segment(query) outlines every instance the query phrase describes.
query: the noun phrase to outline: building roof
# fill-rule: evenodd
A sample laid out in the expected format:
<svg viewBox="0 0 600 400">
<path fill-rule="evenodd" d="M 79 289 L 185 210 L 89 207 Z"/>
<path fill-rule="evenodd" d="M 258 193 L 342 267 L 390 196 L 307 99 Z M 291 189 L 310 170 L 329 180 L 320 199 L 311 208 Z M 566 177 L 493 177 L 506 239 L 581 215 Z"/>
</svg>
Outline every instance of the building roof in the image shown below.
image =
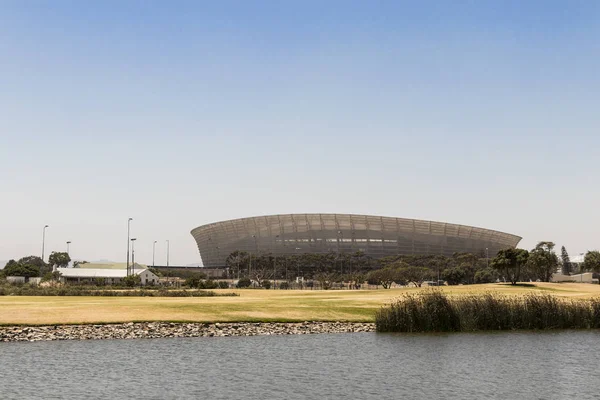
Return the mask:
<svg viewBox="0 0 600 400">
<path fill-rule="evenodd" d="M 76 278 L 125 278 L 127 275 L 127 269 L 106 269 L 74 268 L 57 268 L 57 270 L 63 277 Z M 135 274 L 138 275 L 147 269 L 135 269 Z"/>
<path fill-rule="evenodd" d="M 127 267 L 126 263 L 86 263 L 82 264 L 78 264 L 77 268 L 86 269 L 122 269 L 126 271 Z M 143 269 L 147 269 L 146 265 L 135 263 L 135 268 L 138 269 L 138 268 Z"/>
</svg>

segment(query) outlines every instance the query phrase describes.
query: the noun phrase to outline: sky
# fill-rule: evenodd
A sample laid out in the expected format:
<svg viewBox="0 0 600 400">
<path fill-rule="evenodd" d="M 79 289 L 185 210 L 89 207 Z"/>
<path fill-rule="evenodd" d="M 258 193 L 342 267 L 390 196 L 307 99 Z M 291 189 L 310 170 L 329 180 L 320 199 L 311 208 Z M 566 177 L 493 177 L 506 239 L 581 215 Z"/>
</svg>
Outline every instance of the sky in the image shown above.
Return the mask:
<svg viewBox="0 0 600 400">
<path fill-rule="evenodd" d="M 200 254 L 189 231 L 199 225 L 233 218 L 282 213 L 353 213 L 433 220 L 490 228 L 523 236 L 520 247 L 531 248 L 539 241 L 553 241 L 573 254 L 600 248 L 598 167 L 600 83 L 600 3 L 593 1 L 238 1 L 77 1 L 5 0 L 0 15 L 0 260 L 41 254 L 43 226 L 47 224 L 45 252 L 64 251 L 69 240 L 72 259 L 126 261 L 127 219 L 132 217 L 131 236 L 136 238 L 136 261 L 150 264 L 156 239 L 156 264 L 165 264 L 166 240 L 170 241 L 170 265 L 200 263 Z"/>
</svg>

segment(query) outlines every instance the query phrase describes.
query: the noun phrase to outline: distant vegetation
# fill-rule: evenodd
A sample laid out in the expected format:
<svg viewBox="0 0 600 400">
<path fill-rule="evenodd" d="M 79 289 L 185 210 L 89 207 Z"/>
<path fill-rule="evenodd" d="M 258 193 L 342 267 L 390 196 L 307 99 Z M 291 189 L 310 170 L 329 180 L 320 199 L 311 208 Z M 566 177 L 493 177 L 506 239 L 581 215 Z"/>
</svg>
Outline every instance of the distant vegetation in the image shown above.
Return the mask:
<svg viewBox="0 0 600 400">
<path fill-rule="evenodd" d="M 456 253 L 450 257 L 439 255 L 404 255 L 390 256 L 376 260 L 359 251 L 354 253 L 302 254 L 275 257 L 271 254 L 253 254 L 241 251 L 231 252 L 226 261 L 230 278 L 247 278 L 261 287 L 263 282 L 273 280 L 291 283 L 298 277 L 302 278 L 306 287 L 312 285 L 325 289 L 336 287 L 343 283 L 348 287 L 357 289 L 367 280 L 369 284 L 389 288 L 393 285 L 413 285 L 419 287 L 426 281 L 436 284 L 441 281 L 449 285 L 487 283 L 503 281 L 515 284 L 520 281 L 536 281 L 549 282 L 558 269 L 568 273 L 574 272 L 566 249 L 562 246 L 560 257 L 556 254 L 554 242 L 543 241 L 530 251 L 522 249 L 506 249 L 489 258 L 483 253 Z M 577 272 L 588 271 L 600 272 L 600 251 L 589 251 Z"/>
<path fill-rule="evenodd" d="M 477 294 L 451 297 L 435 289 L 423 292 L 404 294 L 391 305 L 383 307 L 376 315 L 376 327 L 378 332 L 463 332 L 493 330 L 528 330 L 600 328 L 600 298 L 579 300 L 560 298 L 547 294 L 530 293 L 520 296 L 505 296 L 497 293 Z"/>
<path fill-rule="evenodd" d="M 225 296 L 238 296 L 234 293 L 217 293 L 212 291 L 200 290 L 191 290 L 169 289 L 160 288 L 154 289 L 116 290 L 103 287 L 75 286 L 69 285 L 45 287 L 34 285 L 4 285 L 0 287 L 0 296 L 94 296 L 113 297 L 117 296 L 124 297 L 202 297 Z"/>
</svg>

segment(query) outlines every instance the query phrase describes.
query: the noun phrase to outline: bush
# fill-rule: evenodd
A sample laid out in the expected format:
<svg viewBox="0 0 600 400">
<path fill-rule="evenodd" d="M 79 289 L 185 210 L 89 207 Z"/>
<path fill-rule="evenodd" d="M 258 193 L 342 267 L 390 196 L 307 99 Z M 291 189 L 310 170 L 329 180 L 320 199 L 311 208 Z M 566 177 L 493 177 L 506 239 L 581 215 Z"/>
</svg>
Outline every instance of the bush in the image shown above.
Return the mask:
<svg viewBox="0 0 600 400">
<path fill-rule="evenodd" d="M 379 310 L 376 315 L 376 327 L 378 332 L 424 332 L 435 331 L 442 332 L 463 331 L 533 329 L 575 329 L 600 327 L 600 299 L 585 300 L 563 299 L 547 294 L 528 294 L 521 296 L 507 296 L 496 294 L 476 294 L 459 297 L 448 297 L 441 292 L 435 290 L 416 294 L 406 294 L 390 305 Z"/>
<path fill-rule="evenodd" d="M 139 275 L 129 275 L 122 279 L 122 283 L 127 287 L 131 287 L 138 286 L 141 284 L 141 279 Z"/>
<path fill-rule="evenodd" d="M 185 280 L 185 284 L 187 287 L 194 288 L 200 288 L 203 282 L 201 278 L 197 276 L 193 276 L 188 278 Z"/>
<path fill-rule="evenodd" d="M 285 290 L 289 289 L 290 286 L 288 282 L 281 282 L 279 286 L 280 289 Z"/>
<path fill-rule="evenodd" d="M 236 287 L 239 288 L 246 288 L 250 287 L 252 283 L 250 279 L 248 278 L 243 278 L 239 279 L 237 284 Z"/>
<path fill-rule="evenodd" d="M 262 281 L 261 286 L 266 289 L 270 289 L 271 287 L 271 281 L 267 280 L 263 280 L 265 281 Z"/>
<path fill-rule="evenodd" d="M 218 287 L 221 289 L 228 289 L 229 287 L 229 286 L 228 282 L 224 281 L 219 281 L 218 283 Z"/>
<path fill-rule="evenodd" d="M 219 288 L 219 284 L 216 282 L 210 279 L 207 280 L 201 283 L 200 287 L 203 289 L 214 289 Z"/>
</svg>

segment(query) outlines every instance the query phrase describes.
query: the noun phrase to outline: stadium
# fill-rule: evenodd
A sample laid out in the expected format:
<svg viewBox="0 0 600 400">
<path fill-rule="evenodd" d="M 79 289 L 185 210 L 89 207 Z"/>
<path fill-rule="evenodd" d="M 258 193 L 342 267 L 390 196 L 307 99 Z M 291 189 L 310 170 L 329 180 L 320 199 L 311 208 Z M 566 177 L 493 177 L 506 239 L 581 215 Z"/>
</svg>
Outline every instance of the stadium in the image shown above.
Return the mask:
<svg viewBox="0 0 600 400">
<path fill-rule="evenodd" d="M 449 256 L 457 252 L 465 252 L 486 254 L 492 257 L 501 249 L 516 247 L 522 237 L 507 233 L 475 227 L 455 224 L 422 220 L 377 216 L 346 214 L 281 214 L 243 218 L 217 222 L 197 227 L 190 232 L 196 241 L 204 266 L 210 268 L 225 267 L 228 255 L 237 250 L 254 254 L 269 253 L 278 256 L 308 253 L 352 253 L 360 251 L 375 259 L 393 255 L 430 255 L 439 254 Z"/>
</svg>

